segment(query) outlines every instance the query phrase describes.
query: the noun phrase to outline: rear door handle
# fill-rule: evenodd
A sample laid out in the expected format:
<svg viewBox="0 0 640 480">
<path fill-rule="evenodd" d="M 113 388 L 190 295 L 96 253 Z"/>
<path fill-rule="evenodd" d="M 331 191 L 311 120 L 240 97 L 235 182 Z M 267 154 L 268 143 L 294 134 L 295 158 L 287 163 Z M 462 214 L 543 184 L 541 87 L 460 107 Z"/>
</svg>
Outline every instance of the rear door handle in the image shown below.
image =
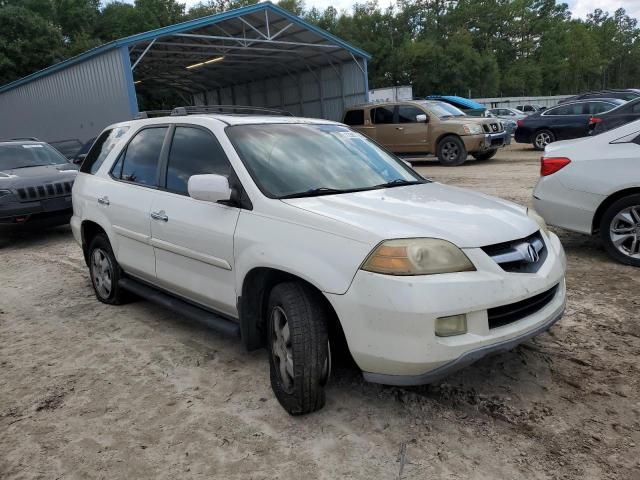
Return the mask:
<svg viewBox="0 0 640 480">
<path fill-rule="evenodd" d="M 397 130 L 401 131 L 404 130 L 404 127 L 396 127 L 396 131 Z"/>
<path fill-rule="evenodd" d="M 150 216 L 151 216 L 152 219 L 166 222 L 168 221 L 168 217 L 163 209 L 162 211 L 155 212 L 151 212 Z"/>
<path fill-rule="evenodd" d="M 110 205 L 110 202 L 107 196 L 105 196 L 97 199 L 97 200 L 99 204 L 107 206 Z"/>
</svg>

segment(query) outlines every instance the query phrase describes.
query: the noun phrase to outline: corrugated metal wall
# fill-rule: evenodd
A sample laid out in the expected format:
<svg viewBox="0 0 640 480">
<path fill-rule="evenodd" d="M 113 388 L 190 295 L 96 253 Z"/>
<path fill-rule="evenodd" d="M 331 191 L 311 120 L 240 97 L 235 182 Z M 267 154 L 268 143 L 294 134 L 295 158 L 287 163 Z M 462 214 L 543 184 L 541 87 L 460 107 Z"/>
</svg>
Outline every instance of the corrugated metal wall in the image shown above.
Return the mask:
<svg viewBox="0 0 640 480">
<path fill-rule="evenodd" d="M 290 74 L 275 78 L 269 78 L 235 86 L 211 90 L 194 96 L 195 105 L 246 105 L 284 109 L 297 116 L 321 118 L 340 121 L 345 107 L 366 101 L 366 76 L 354 61 L 339 65 L 331 66 L 295 74 Z"/>
<path fill-rule="evenodd" d="M 131 76 L 128 54 L 125 58 L 121 49 L 113 49 L 97 56 L 21 85 L 0 94 L 0 140 L 15 137 L 36 137 L 47 142 L 71 139 L 77 139 L 84 143 L 95 136 L 108 124 L 133 118 L 136 107 L 134 90 L 129 83 L 127 75 Z"/>
</svg>

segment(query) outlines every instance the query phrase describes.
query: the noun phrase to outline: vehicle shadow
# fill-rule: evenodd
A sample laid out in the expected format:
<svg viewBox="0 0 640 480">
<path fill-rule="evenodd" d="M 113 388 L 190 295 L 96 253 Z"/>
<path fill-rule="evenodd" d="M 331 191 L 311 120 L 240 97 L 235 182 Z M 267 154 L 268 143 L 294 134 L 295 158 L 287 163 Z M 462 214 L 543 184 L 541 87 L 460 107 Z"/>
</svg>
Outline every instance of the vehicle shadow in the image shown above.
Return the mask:
<svg viewBox="0 0 640 480">
<path fill-rule="evenodd" d="M 72 240 L 72 233 L 69 225 L 62 225 L 56 227 L 42 228 L 34 227 L 15 230 L 0 230 L 0 250 L 10 248 L 22 249 L 25 248 L 31 248 L 45 245 L 54 241 Z"/>
</svg>

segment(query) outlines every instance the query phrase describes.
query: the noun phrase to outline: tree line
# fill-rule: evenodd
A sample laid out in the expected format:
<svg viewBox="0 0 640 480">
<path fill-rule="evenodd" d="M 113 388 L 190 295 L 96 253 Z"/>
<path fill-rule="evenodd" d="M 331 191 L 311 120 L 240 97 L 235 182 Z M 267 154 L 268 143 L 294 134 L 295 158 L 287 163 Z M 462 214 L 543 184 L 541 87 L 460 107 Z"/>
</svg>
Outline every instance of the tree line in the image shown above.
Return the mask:
<svg viewBox="0 0 640 480">
<path fill-rule="evenodd" d="M 302 0 L 280 0 L 279 5 L 373 55 L 369 70 L 370 88 L 412 84 L 416 95 L 439 93 L 476 97 L 568 94 L 590 89 L 640 87 L 640 29 L 637 21 L 621 9 L 611 13 L 596 9 L 584 19 L 573 19 L 567 5 L 553 0 L 399 0 L 391 7 L 383 8 L 375 1 L 355 4 L 351 12 L 339 11 L 332 6 L 322 10 L 306 7 Z M 104 43 L 133 34 L 251 4 L 258 0 L 207 0 L 188 9 L 178 0 L 136 0 L 133 4 L 116 1 L 103 5 L 100 0 L 0 0 L 0 86 Z"/>
</svg>

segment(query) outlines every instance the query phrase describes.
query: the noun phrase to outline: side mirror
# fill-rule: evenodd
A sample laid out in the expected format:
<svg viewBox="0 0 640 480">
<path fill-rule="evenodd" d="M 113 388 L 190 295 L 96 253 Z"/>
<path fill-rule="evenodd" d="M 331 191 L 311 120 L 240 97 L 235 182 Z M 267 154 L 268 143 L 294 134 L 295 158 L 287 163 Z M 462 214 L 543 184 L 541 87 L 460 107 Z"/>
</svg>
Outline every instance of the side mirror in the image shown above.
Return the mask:
<svg viewBox="0 0 640 480">
<path fill-rule="evenodd" d="M 228 178 L 224 176 L 215 174 L 205 174 L 201 175 L 194 175 L 189 178 L 188 183 L 188 192 L 190 196 L 195 199 L 215 203 L 223 201 L 228 201 L 231 199 L 232 191 L 229 185 Z"/>
<path fill-rule="evenodd" d="M 78 165 L 82 164 L 82 163 L 87 156 L 87 154 L 80 154 L 74 158 L 73 161 L 74 164 Z"/>
<path fill-rule="evenodd" d="M 428 123 L 429 119 L 427 115 L 425 114 L 420 114 L 416 115 L 416 122 L 419 123 Z"/>
</svg>

